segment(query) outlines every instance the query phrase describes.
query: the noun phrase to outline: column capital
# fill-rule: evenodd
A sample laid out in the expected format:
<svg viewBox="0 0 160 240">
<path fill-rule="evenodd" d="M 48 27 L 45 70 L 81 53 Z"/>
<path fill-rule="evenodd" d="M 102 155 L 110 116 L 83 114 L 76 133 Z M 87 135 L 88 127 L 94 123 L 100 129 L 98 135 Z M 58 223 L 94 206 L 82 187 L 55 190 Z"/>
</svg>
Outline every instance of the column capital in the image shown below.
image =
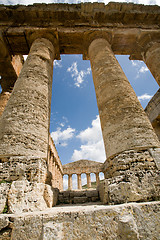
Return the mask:
<svg viewBox="0 0 160 240">
<path fill-rule="evenodd" d="M 31 47 L 33 42 L 37 39 L 43 38 L 46 39 L 51 42 L 54 47 L 55 51 L 55 55 L 54 59 L 60 60 L 60 56 L 59 43 L 58 33 L 55 31 L 51 31 L 43 29 L 39 30 L 26 30 L 26 35 L 29 46 Z"/>
<path fill-rule="evenodd" d="M 83 37 L 84 46 L 83 59 L 85 60 L 89 60 L 89 52 L 88 54 L 89 47 L 94 40 L 98 39 L 102 39 L 106 40 L 110 45 L 112 41 L 112 36 L 111 32 L 105 32 L 101 30 L 96 30 L 94 31 L 88 31 L 84 33 L 84 39 Z"/>
</svg>

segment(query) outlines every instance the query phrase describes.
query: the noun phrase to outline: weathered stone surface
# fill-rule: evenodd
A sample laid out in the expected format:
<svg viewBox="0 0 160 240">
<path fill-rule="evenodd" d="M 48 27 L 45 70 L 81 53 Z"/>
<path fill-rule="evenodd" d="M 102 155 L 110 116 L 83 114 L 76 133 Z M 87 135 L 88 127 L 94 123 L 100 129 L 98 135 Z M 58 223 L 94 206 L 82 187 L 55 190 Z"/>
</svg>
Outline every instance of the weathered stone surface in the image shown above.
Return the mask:
<svg viewBox="0 0 160 240">
<path fill-rule="evenodd" d="M 73 202 L 73 203 L 77 204 L 75 203 L 83 203 L 87 202 L 88 198 L 87 200 L 87 197 L 74 197 Z"/>
<path fill-rule="evenodd" d="M 3 212 L 5 207 L 6 207 L 8 194 L 10 186 L 10 184 L 8 183 L 1 183 L 0 186 L 0 213 L 2 213 Z"/>
<path fill-rule="evenodd" d="M 31 182 L 35 182 L 34 181 L 38 182 L 42 182 L 44 183 L 46 179 L 47 167 L 46 160 L 41 158 L 28 157 L 18 156 L 14 156 L 12 157 L 1 157 L 0 168 L 0 180 L 13 181 L 21 179 L 25 179 Z"/>
<path fill-rule="evenodd" d="M 44 199 L 44 194 L 45 184 L 41 183 L 31 183 L 25 180 L 20 180 L 22 181 L 13 181 L 11 185 L 8 196 L 8 202 L 9 212 L 12 213 L 18 213 L 32 211 L 43 210 L 48 207 Z"/>
<path fill-rule="evenodd" d="M 51 42 L 47 39 L 41 38 L 42 39 L 35 40 L 31 47 L 29 55 L 16 82 L 11 96 L 0 120 L 0 158 L 3 156 L 30 156 L 40 158 L 47 158 L 48 142 L 49 127 L 50 109 L 52 82 L 54 52 L 54 48 Z"/>
<path fill-rule="evenodd" d="M 146 108 L 145 107 L 145 111 L 148 117 L 151 122 L 154 129 L 160 141 L 160 89 L 159 89 L 149 102 Z"/>
<path fill-rule="evenodd" d="M 23 240 L 48 239 L 63 240 L 74 239 L 72 240 L 81 239 L 86 240 L 90 239 L 97 240 L 105 239 L 112 240 L 144 240 L 159 239 L 160 231 L 160 204 L 156 201 L 151 203 L 134 203 L 110 206 L 99 205 L 85 206 L 56 207 L 42 212 L 19 214 L 21 215 L 10 215 L 12 218 L 12 240 Z"/>
<path fill-rule="evenodd" d="M 98 192 L 95 188 L 94 190 L 92 189 L 89 189 L 85 190 L 81 190 L 77 191 L 79 190 L 65 191 L 59 192 L 59 203 L 80 203 L 89 202 L 93 202 L 97 201 L 98 203 L 99 199 L 100 201 Z"/>
<path fill-rule="evenodd" d="M 2 92 L 0 95 L 0 116 L 1 116 L 4 110 L 9 98 L 10 98 L 11 93 L 9 92 Z"/>
<path fill-rule="evenodd" d="M 104 180 L 99 186 L 99 190 L 100 198 L 103 203 L 110 204 L 118 204 L 127 202 L 131 202 L 140 201 L 140 202 L 152 200 L 156 200 L 160 199 L 160 177 L 159 172 L 158 170 L 154 171 L 150 170 L 144 171 L 146 170 L 142 170 L 138 171 L 127 173 L 127 172 L 123 175 L 107 179 Z"/>
<path fill-rule="evenodd" d="M 104 164 L 104 168 L 105 178 L 110 178 L 115 176 L 124 175 L 125 173 L 133 171 L 133 172 L 141 170 L 156 170 L 158 167 L 158 160 L 160 159 L 159 148 L 149 148 L 151 149 L 143 150 L 130 150 L 122 152 L 119 154 L 113 157 L 106 160 Z"/>
<path fill-rule="evenodd" d="M 0 231 L 4 228 L 8 226 L 9 224 L 9 220 L 7 216 L 0 215 Z"/>
<path fill-rule="evenodd" d="M 93 78 L 97 100 L 101 123 L 102 131 L 104 142 L 107 158 L 111 157 L 123 151 L 130 149 L 144 148 L 153 147 L 158 147 L 160 144 L 158 138 L 153 130 L 152 126 L 143 109 L 135 93 L 123 71 L 118 62 L 111 48 L 109 43 L 103 38 L 99 38 L 92 41 L 89 47 L 89 56 L 91 63 Z"/>
<path fill-rule="evenodd" d="M 47 207 L 51 208 L 52 206 L 53 208 L 54 203 L 54 199 L 53 194 L 54 196 L 53 192 L 52 187 L 46 184 L 45 183 L 44 195 L 44 199 L 47 205 Z"/>
</svg>

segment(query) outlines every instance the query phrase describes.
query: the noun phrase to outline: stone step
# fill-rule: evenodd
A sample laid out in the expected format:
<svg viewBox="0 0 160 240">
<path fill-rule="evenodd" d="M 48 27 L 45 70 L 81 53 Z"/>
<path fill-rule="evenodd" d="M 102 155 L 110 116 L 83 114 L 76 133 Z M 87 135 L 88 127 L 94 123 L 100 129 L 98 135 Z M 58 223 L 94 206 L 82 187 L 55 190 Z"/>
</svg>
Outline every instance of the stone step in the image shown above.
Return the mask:
<svg viewBox="0 0 160 240">
<path fill-rule="evenodd" d="M 61 204 L 74 204 L 78 203 L 95 202 L 100 201 L 99 194 L 97 190 L 93 189 L 88 189 L 90 190 L 75 190 L 67 191 L 63 191 L 59 193 L 59 201 L 57 201 Z"/>
</svg>

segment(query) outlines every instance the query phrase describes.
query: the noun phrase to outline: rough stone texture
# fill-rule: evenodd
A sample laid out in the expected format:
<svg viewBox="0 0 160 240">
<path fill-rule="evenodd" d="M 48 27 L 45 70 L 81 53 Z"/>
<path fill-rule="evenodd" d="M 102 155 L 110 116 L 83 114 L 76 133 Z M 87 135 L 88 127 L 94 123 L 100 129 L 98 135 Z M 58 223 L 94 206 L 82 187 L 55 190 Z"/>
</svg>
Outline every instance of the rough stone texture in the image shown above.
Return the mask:
<svg viewBox="0 0 160 240">
<path fill-rule="evenodd" d="M 109 39 L 112 44 L 112 48 L 115 54 L 122 54 L 131 55 L 132 58 L 142 60 L 142 54 L 143 46 L 138 40 L 142 38 L 144 42 L 159 39 L 159 32 L 160 6 L 147 6 L 135 4 L 119 3 L 111 3 L 111 2 L 106 5 L 102 3 L 96 3 L 66 4 L 39 4 L 31 6 L 8 6 L 0 5 L 0 23 L 1 21 L 0 30 L 6 29 L 5 30 L 4 38 L 8 38 L 8 50 L 10 46 L 14 54 L 28 54 L 28 48 L 29 36 L 28 32 L 33 32 L 33 28 L 40 31 L 49 26 L 49 31 L 53 32 L 56 30 L 59 41 L 59 46 L 60 54 L 83 54 L 86 58 L 88 41 L 90 33 L 98 36 L 103 35 L 109 38 Z M 21 26 L 21 31 L 19 31 L 19 26 Z M 11 28 L 7 29 L 8 25 Z M 12 39 L 14 35 L 14 42 Z"/>
<path fill-rule="evenodd" d="M 153 129 L 151 124 L 144 111 L 135 93 L 128 80 L 115 57 L 114 53 L 112 51 L 108 42 L 104 39 L 95 39 L 90 45 L 89 48 L 89 55 L 91 63 L 93 78 L 96 94 L 101 123 L 102 130 L 105 148 L 107 157 L 110 157 L 121 152 L 126 150 L 131 149 L 154 147 L 159 146 L 159 141 Z"/>
<path fill-rule="evenodd" d="M 0 213 L 2 213 L 7 203 L 7 199 L 10 186 L 10 184 L 8 183 L 0 183 Z"/>
<path fill-rule="evenodd" d="M 1 116 L 9 99 L 11 94 L 10 92 L 2 92 L 0 95 L 0 116 Z"/>
<path fill-rule="evenodd" d="M 159 89 L 149 102 L 146 108 L 145 107 L 145 111 L 148 117 L 151 122 L 154 129 L 160 141 L 160 89 Z"/>
<path fill-rule="evenodd" d="M 62 164 L 58 155 L 55 145 L 51 136 L 50 134 L 49 137 L 49 142 L 48 159 L 47 163 L 48 165 L 48 171 L 50 175 L 50 178 L 48 182 L 49 185 L 52 185 L 53 188 L 57 188 L 61 191 L 63 191 L 63 169 Z"/>
<path fill-rule="evenodd" d="M 9 220 L 7 216 L 5 216 L 1 215 L 0 218 L 0 231 L 4 228 L 8 226 L 9 224 Z"/>
<path fill-rule="evenodd" d="M 51 92 L 52 82 L 54 51 L 52 43 L 46 39 L 42 38 L 34 41 L 30 50 L 29 56 L 25 62 L 22 70 L 16 82 L 11 96 L 0 120 L 0 150 L 1 154 L 0 157 L 5 156 L 12 156 L 10 155 L 19 156 L 33 156 L 45 158 L 47 159 L 48 142 L 50 111 Z"/>
<path fill-rule="evenodd" d="M 4 180 L 9 181 L 13 181 L 21 179 L 25 179 L 31 182 L 35 182 L 34 181 L 38 182 L 42 182 L 44 183 L 46 179 L 47 167 L 46 160 L 41 158 L 38 159 L 36 158 L 18 156 L 13 157 L 15 156 L 11 157 L 1 157 L 0 168 L 0 181 Z"/>
<path fill-rule="evenodd" d="M 160 166 L 159 161 L 160 158 L 156 148 L 154 149 L 144 150 L 138 151 L 132 150 L 123 152 L 120 154 L 110 159 L 107 159 L 105 163 L 104 162 L 105 179 L 103 183 L 100 183 L 99 189 L 101 201 L 105 203 L 115 204 L 120 203 L 136 201 L 142 201 L 155 200 L 160 198 L 160 177 L 158 167 Z"/>
<path fill-rule="evenodd" d="M 79 190 L 65 191 L 59 192 L 59 199 L 58 197 L 59 201 L 58 201 L 61 205 L 62 203 L 64 204 L 75 203 L 76 205 L 76 203 L 93 202 L 98 202 L 100 200 L 99 197 L 98 191 L 94 189 L 95 190 L 91 189 L 93 190 L 86 189 L 88 190 L 83 190 L 77 191 Z"/>
<path fill-rule="evenodd" d="M 153 76 L 156 80 L 160 87 L 160 44 L 158 41 L 157 43 L 153 41 L 153 42 L 150 43 L 151 47 L 148 49 L 147 50 L 145 54 L 144 55 L 144 60 L 147 66 L 151 72 Z"/>
<path fill-rule="evenodd" d="M 16 215 L 13 214 L 8 216 L 12 219 L 12 240 L 34 240 L 38 239 L 55 240 L 66 240 L 70 239 L 74 240 L 81 239 L 86 240 L 90 239 L 97 240 L 105 239 L 112 240 L 152 240 L 150 239 L 159 240 L 160 232 L 160 206 L 158 202 L 153 202 L 151 203 L 134 203 L 111 206 L 98 205 L 86 206 L 82 206 L 58 207 L 43 211 L 44 212 L 37 212 L 31 215 L 27 213 Z"/>
<path fill-rule="evenodd" d="M 48 207 L 44 199 L 44 194 L 45 184 L 41 183 L 31 183 L 25 180 L 21 180 L 23 181 L 13 181 L 10 188 L 8 196 L 8 202 L 9 212 L 12 213 L 17 213 L 26 212 L 30 211 L 43 210 Z"/>
</svg>

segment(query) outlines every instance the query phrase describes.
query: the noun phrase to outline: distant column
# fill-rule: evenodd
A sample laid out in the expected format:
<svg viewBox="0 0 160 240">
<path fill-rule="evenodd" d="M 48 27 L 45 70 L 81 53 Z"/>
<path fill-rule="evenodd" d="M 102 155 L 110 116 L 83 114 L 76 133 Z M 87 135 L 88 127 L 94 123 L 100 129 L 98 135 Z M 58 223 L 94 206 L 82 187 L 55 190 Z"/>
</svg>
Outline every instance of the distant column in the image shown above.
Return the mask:
<svg viewBox="0 0 160 240">
<path fill-rule="evenodd" d="M 144 55 L 143 60 L 144 58 L 144 61 L 151 72 L 153 76 L 159 85 L 160 87 L 160 43 L 154 43 L 156 44 L 152 44 L 154 45 L 148 49 Z"/>
<path fill-rule="evenodd" d="M 87 188 L 91 188 L 91 178 L 90 173 L 88 173 L 86 174 L 87 178 Z"/>
<path fill-rule="evenodd" d="M 96 186 L 98 186 L 100 182 L 99 175 L 99 173 L 96 173 Z"/>
<path fill-rule="evenodd" d="M 68 190 L 72 190 L 72 174 L 69 174 L 68 177 Z"/>
<path fill-rule="evenodd" d="M 81 174 L 77 174 L 78 185 L 77 183 L 78 187 L 78 189 L 81 190 L 82 188 L 81 178 Z"/>
</svg>

